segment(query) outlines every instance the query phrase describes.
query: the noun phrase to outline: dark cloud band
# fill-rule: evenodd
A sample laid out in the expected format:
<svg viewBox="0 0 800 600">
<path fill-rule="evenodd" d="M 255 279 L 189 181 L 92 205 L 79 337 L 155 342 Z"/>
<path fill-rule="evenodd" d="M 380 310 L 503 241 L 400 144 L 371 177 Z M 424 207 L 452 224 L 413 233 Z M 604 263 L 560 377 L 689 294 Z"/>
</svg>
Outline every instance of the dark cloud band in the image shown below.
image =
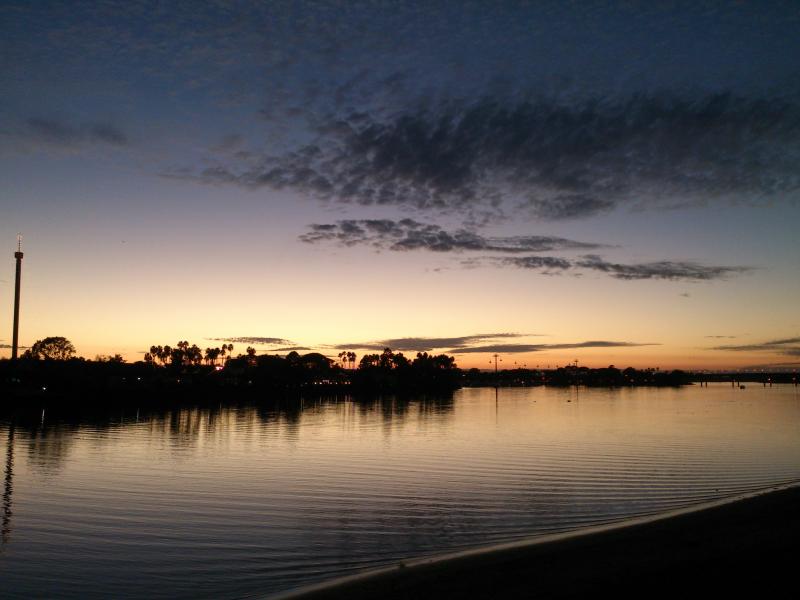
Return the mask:
<svg viewBox="0 0 800 600">
<path fill-rule="evenodd" d="M 412 337 L 388 339 L 366 342 L 358 342 L 334 346 L 334 350 L 346 350 L 355 348 L 378 351 L 388 348 L 399 351 L 426 352 L 443 348 L 465 348 L 477 343 L 493 340 L 535 336 L 536 334 L 502 333 L 489 333 L 487 334 L 476 334 L 464 336 L 435 338 L 429 337 Z"/>
<path fill-rule="evenodd" d="M 300 236 L 300 240 L 307 243 L 334 242 L 345 246 L 368 245 L 378 248 L 396 251 L 425 250 L 439 252 L 484 251 L 484 252 L 513 253 L 597 249 L 605 246 L 599 244 L 582 242 L 553 236 L 529 236 L 487 237 L 472 231 L 462 229 L 450 232 L 435 224 L 424 224 L 411 219 L 394 220 L 388 219 L 361 219 L 357 220 L 342 220 L 332 224 L 314 224 L 309 226 L 310 231 Z"/>
<path fill-rule="evenodd" d="M 54 146 L 70 147 L 93 144 L 103 144 L 115 146 L 125 146 L 129 144 L 129 140 L 126 134 L 115 126 L 109 123 L 87 123 L 79 125 L 73 125 L 64 121 L 35 117 L 26 120 L 26 137 L 36 143 L 41 143 Z"/>
<path fill-rule="evenodd" d="M 631 264 L 624 264 L 608 262 L 596 255 L 589 255 L 575 262 L 573 266 L 607 273 L 616 279 L 629 280 L 660 279 L 667 280 L 704 281 L 722 279 L 729 276 L 749 272 L 753 268 L 744 266 L 711 266 L 689 261 L 660 261 Z"/>
<path fill-rule="evenodd" d="M 497 344 L 467 347 L 468 348 L 454 348 L 447 352 L 454 354 L 477 353 L 524 353 L 572 349 L 595 348 L 638 347 L 660 345 L 652 343 L 641 343 L 610 341 L 586 341 L 586 342 L 562 344 Z"/>
<path fill-rule="evenodd" d="M 445 338 L 418 338 L 414 337 L 390 339 L 370 342 L 359 342 L 335 346 L 334 350 L 360 349 L 372 351 L 380 351 L 387 347 L 399 351 L 407 351 L 426 352 L 445 349 L 448 354 L 487 353 L 520 353 L 589 348 L 606 348 L 652 346 L 659 344 L 600 340 L 560 344 L 502 343 L 498 340 L 531 337 L 532 334 L 504 333 L 494 333 Z"/>
<path fill-rule="evenodd" d="M 309 244 L 333 242 L 348 247 L 365 245 L 384 250 L 397 251 L 424 250 L 441 253 L 464 252 L 489 252 L 508 255 L 535 252 L 582 250 L 602 247 L 602 245 L 583 242 L 552 236 L 524 236 L 490 237 L 466 230 L 448 231 L 437 225 L 421 223 L 411 219 L 350 219 L 328 224 L 314 224 L 298 239 Z M 550 274 L 576 269 L 599 271 L 621 280 L 646 280 L 651 279 L 694 281 L 706 281 L 720 279 L 750 271 L 751 267 L 706 265 L 689 261 L 659 261 L 629 264 L 609 262 L 597 255 L 585 255 L 578 259 L 550 256 L 527 255 L 523 256 L 492 256 L 467 259 L 464 263 L 469 266 L 484 264 L 515 267 Z"/>
<path fill-rule="evenodd" d="M 642 263 L 624 264 L 609 262 L 596 255 L 586 255 L 576 260 L 550 256 L 523 256 L 487 257 L 467 262 L 472 266 L 483 264 L 490 264 L 532 270 L 547 274 L 556 274 L 571 270 L 585 270 L 596 271 L 607 274 L 616 279 L 623 280 L 669 280 L 694 282 L 726 279 L 728 277 L 752 271 L 752 267 L 740 266 L 721 266 L 709 265 L 688 261 L 659 261 Z"/>
<path fill-rule="evenodd" d="M 713 350 L 722 350 L 740 352 L 770 352 L 790 356 L 800 356 L 800 337 L 792 337 L 767 341 L 753 344 L 729 345 L 714 346 Z"/>
<path fill-rule="evenodd" d="M 237 162 L 218 157 L 217 164 L 189 176 L 202 181 L 255 188 L 291 189 L 322 199 L 369 205 L 388 205 L 447 210 L 499 210 L 505 203 L 543 219 L 569 219 L 597 215 L 622 203 L 661 206 L 700 204 L 716 199 L 777 200 L 796 195 L 800 187 L 800 107 L 796 101 L 779 98 L 746 98 L 723 93 L 694 97 L 649 94 L 578 101 L 547 97 L 513 102 L 488 97 L 471 103 L 443 102 L 388 117 L 363 112 L 329 117 L 315 124 L 315 141 L 282 154 L 261 155 Z"/>
<path fill-rule="evenodd" d="M 212 341 L 218 341 L 232 343 L 264 345 L 295 346 L 293 341 L 282 338 L 253 336 L 238 336 L 240 337 L 212 338 L 206 338 Z"/>
</svg>

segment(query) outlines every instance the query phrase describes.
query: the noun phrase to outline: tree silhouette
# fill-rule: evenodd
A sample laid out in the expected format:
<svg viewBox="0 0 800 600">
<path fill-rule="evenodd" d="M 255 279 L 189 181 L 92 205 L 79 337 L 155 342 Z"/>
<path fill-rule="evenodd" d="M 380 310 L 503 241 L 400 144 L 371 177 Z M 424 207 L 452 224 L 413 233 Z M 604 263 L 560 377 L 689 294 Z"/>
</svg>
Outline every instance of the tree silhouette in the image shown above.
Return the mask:
<svg viewBox="0 0 800 600">
<path fill-rule="evenodd" d="M 207 364 L 212 365 L 216 365 L 218 359 L 223 352 L 222 348 L 217 347 L 213 348 L 206 348 L 205 353 L 205 359 Z"/>
<path fill-rule="evenodd" d="M 381 364 L 381 355 L 375 354 L 365 354 L 361 359 L 359 363 L 359 369 L 367 369 L 373 367 L 379 367 Z"/>
<path fill-rule="evenodd" d="M 126 362 L 124 358 L 118 353 L 112 355 L 96 355 L 95 362 L 108 363 L 118 364 L 122 364 Z"/>
<path fill-rule="evenodd" d="M 227 353 L 229 357 L 232 357 L 233 348 L 233 344 L 223 344 L 220 353 L 224 365 L 226 362 L 225 358 L 226 354 Z"/>
<path fill-rule="evenodd" d="M 39 360 L 67 360 L 73 357 L 76 352 L 75 348 L 71 342 L 64 337 L 58 336 L 52 336 L 37 341 L 23 354 L 23 358 L 29 358 Z"/>
</svg>

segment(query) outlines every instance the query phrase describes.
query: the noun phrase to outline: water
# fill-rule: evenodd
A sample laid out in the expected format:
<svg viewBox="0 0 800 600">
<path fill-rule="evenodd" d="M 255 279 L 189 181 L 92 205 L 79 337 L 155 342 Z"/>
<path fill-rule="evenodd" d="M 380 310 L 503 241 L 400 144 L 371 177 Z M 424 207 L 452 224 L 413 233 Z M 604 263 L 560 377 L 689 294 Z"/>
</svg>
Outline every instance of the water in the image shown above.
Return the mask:
<svg viewBox="0 0 800 600">
<path fill-rule="evenodd" d="M 800 393 L 792 386 L 733 388 L 713 385 L 708 388 L 598 390 L 500 389 L 466 389 L 445 400 L 351 402 L 342 400 L 287 402 L 260 407 L 185 408 L 160 412 L 131 410 L 111 415 L 69 419 L 47 416 L 19 421 L 0 420 L 0 459 L 5 463 L 0 580 L 0 597 L 118 597 L 258 597 L 399 560 L 582 527 L 728 496 L 800 478 Z"/>
</svg>

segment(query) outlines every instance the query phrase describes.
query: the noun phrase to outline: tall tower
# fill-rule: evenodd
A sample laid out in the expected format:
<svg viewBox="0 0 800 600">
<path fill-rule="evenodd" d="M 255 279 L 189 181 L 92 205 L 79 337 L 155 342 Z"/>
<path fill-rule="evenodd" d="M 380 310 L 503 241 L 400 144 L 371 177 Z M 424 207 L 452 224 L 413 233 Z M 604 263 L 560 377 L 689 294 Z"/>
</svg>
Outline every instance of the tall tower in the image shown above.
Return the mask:
<svg viewBox="0 0 800 600">
<path fill-rule="evenodd" d="M 18 248 L 14 255 L 16 260 L 15 296 L 14 307 L 13 333 L 12 344 L 12 360 L 17 358 L 18 354 L 18 341 L 19 319 L 20 296 L 21 278 L 21 269 L 23 254 L 21 250 L 21 235 L 17 235 Z"/>
</svg>

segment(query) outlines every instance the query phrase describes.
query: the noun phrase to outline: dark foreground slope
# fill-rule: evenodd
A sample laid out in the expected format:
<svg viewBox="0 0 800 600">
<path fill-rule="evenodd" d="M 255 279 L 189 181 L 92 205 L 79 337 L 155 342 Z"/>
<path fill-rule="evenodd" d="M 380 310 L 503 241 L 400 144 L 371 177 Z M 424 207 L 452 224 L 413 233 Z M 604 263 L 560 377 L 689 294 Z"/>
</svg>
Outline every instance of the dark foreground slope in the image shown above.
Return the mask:
<svg viewBox="0 0 800 600">
<path fill-rule="evenodd" d="M 352 599 L 370 598 L 393 599 L 500 598 L 571 598 L 584 597 L 645 598 L 794 597 L 798 586 L 797 573 L 800 568 L 800 489 L 792 488 L 716 507 L 652 522 L 540 544 L 495 551 L 393 570 L 378 575 L 307 593 L 299 597 L 310 599 Z"/>
</svg>

